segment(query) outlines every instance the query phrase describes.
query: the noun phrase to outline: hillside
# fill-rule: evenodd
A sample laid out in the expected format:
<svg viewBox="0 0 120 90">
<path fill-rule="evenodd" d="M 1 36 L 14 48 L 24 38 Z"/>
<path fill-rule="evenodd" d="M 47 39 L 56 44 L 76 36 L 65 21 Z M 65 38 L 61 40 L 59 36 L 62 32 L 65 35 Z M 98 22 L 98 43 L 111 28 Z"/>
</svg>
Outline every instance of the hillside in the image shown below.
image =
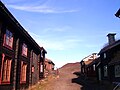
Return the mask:
<svg viewBox="0 0 120 90">
<path fill-rule="evenodd" d="M 78 62 L 74 63 L 68 63 L 63 66 L 59 69 L 61 72 L 65 72 L 63 71 L 67 72 L 71 72 L 70 73 L 77 71 L 81 72 L 80 71 L 80 63 Z"/>
</svg>

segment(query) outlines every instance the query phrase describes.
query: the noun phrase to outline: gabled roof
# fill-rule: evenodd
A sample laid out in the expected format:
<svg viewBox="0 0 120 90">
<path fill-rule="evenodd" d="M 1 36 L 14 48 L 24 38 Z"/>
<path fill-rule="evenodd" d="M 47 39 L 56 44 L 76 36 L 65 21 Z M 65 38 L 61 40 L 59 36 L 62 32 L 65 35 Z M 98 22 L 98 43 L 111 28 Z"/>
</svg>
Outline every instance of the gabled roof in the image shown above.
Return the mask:
<svg viewBox="0 0 120 90">
<path fill-rule="evenodd" d="M 99 63 L 100 63 L 100 57 L 99 57 L 95 59 L 86 66 L 88 67 L 94 64 Z"/>
<path fill-rule="evenodd" d="M 97 58 L 98 58 L 98 57 L 97 53 L 91 53 L 93 54 L 86 56 L 88 57 L 83 58 L 81 62 L 84 62 L 85 65 L 88 65 L 92 62 Z"/>
<path fill-rule="evenodd" d="M 88 61 L 88 60 L 96 58 L 95 56 L 94 58 L 94 55 L 97 56 L 97 53 L 91 53 L 93 54 L 89 55 L 82 59 L 82 61 Z"/>
<path fill-rule="evenodd" d="M 116 13 L 115 16 L 119 18 L 120 18 L 120 7 L 119 9 Z"/>
<path fill-rule="evenodd" d="M 45 58 L 45 61 L 49 63 L 50 64 L 55 65 L 52 60 Z"/>
<path fill-rule="evenodd" d="M 44 53 L 48 54 L 47 53 L 47 51 L 42 47 L 39 48 L 44 51 Z"/>
<path fill-rule="evenodd" d="M 106 47 L 102 48 L 98 54 L 100 55 L 102 53 L 106 52 L 106 51 L 111 49 L 119 45 L 120 45 L 120 40 L 118 40 L 113 43 L 113 44 L 105 46 Z"/>
</svg>

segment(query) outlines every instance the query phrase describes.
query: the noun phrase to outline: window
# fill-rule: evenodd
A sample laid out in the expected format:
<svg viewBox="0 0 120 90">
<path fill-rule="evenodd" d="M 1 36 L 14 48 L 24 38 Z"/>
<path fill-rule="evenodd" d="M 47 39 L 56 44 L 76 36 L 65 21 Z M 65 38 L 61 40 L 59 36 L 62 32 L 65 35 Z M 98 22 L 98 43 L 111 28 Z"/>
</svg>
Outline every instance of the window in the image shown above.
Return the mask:
<svg viewBox="0 0 120 90">
<path fill-rule="evenodd" d="M 2 76 L 2 82 L 10 82 L 10 78 L 11 68 L 11 64 L 12 60 L 10 58 L 6 57 L 5 58 L 3 63 Z"/>
<path fill-rule="evenodd" d="M 25 64 L 22 60 L 21 65 L 21 83 L 25 83 L 26 81 L 27 68 L 27 64 Z"/>
<path fill-rule="evenodd" d="M 88 67 L 88 72 L 90 70 Z"/>
<path fill-rule="evenodd" d="M 33 73 L 35 69 L 33 64 L 32 69 L 32 73 Z"/>
<path fill-rule="evenodd" d="M 104 53 L 104 60 L 106 57 L 106 53 Z"/>
<path fill-rule="evenodd" d="M 41 65 L 40 72 L 43 72 L 43 65 Z"/>
<path fill-rule="evenodd" d="M 23 42 L 22 51 L 22 55 L 27 56 L 27 51 L 28 49 L 26 44 L 24 43 Z"/>
<path fill-rule="evenodd" d="M 83 74 L 84 72 L 84 68 L 82 68 Z"/>
<path fill-rule="evenodd" d="M 42 59 L 44 56 L 44 52 L 45 51 L 41 50 L 41 55 Z"/>
<path fill-rule="evenodd" d="M 4 36 L 4 41 L 3 45 L 8 47 L 11 48 L 12 48 L 13 44 L 13 34 L 8 30 L 6 30 L 6 34 Z"/>
<path fill-rule="evenodd" d="M 115 65 L 115 77 L 120 77 L 120 65 Z"/>
<path fill-rule="evenodd" d="M 107 66 L 106 64 L 104 67 L 104 76 L 107 77 L 108 73 Z"/>
<path fill-rule="evenodd" d="M 96 68 L 95 63 L 93 66 L 93 69 L 95 72 Z"/>
</svg>

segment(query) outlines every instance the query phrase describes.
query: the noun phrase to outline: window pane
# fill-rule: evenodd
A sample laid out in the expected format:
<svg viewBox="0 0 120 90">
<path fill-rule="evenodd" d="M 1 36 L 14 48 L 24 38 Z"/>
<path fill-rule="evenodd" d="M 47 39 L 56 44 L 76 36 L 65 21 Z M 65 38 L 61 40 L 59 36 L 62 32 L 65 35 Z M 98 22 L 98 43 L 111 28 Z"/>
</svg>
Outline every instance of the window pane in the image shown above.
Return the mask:
<svg viewBox="0 0 120 90">
<path fill-rule="evenodd" d="M 9 33 L 9 31 L 7 29 L 6 32 L 7 36 Z"/>
<path fill-rule="evenodd" d="M 115 65 L 115 77 L 120 77 L 120 65 Z"/>
<path fill-rule="evenodd" d="M 28 56 L 27 55 L 27 45 L 25 44 L 23 44 L 22 49 L 22 55 Z"/>
<path fill-rule="evenodd" d="M 6 59 L 5 61 L 4 59 L 3 68 L 2 81 L 10 81 L 10 76 L 11 68 L 11 64 L 12 60 Z"/>
<path fill-rule="evenodd" d="M 108 72 L 107 71 L 107 65 L 105 65 L 104 68 L 104 76 L 107 76 Z"/>
<path fill-rule="evenodd" d="M 6 39 L 5 42 L 6 40 L 5 44 L 8 45 L 9 41 L 9 39 L 6 35 Z"/>
<path fill-rule="evenodd" d="M 10 31 L 6 30 L 6 34 L 4 38 L 5 43 L 4 41 L 5 45 L 7 45 L 12 48 L 13 40 L 13 35 Z"/>
<path fill-rule="evenodd" d="M 41 65 L 40 72 L 43 72 L 43 65 Z"/>
<path fill-rule="evenodd" d="M 26 77 L 27 65 L 24 63 L 22 63 L 21 68 L 21 81 L 26 81 Z"/>
</svg>

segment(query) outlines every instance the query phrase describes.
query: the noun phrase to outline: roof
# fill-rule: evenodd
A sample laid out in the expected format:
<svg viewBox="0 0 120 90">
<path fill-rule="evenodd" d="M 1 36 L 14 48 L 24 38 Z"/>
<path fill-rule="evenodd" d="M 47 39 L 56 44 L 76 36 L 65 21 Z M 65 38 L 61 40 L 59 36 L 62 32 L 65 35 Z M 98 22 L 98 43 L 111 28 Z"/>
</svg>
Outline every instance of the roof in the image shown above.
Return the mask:
<svg viewBox="0 0 120 90">
<path fill-rule="evenodd" d="M 92 61 L 87 60 L 89 61 L 84 61 L 85 65 L 87 65 L 91 63 Z"/>
<path fill-rule="evenodd" d="M 44 51 L 46 53 L 48 52 L 42 47 L 39 48 Z"/>
<path fill-rule="evenodd" d="M 87 67 L 88 67 L 94 64 L 99 63 L 100 63 L 100 57 L 97 58 L 93 60 L 93 61 L 88 64 L 87 63 Z"/>
<path fill-rule="evenodd" d="M 52 60 L 45 58 L 45 61 L 49 63 L 50 64 L 51 64 L 55 65 Z"/>
<path fill-rule="evenodd" d="M 115 16 L 119 18 L 120 18 L 120 7 L 119 9 L 116 13 Z"/>
<path fill-rule="evenodd" d="M 33 45 L 33 46 L 37 48 L 37 50 L 42 50 L 40 48 L 40 47 L 35 41 L 28 33 L 20 24 L 9 11 L 1 1 L 0 2 L 0 14 L 2 14 L 6 17 L 5 18 L 11 21 L 12 24 L 13 22 L 13 25 L 17 26 L 18 29 L 17 30 L 21 33 L 22 33 L 23 36 L 27 39 L 29 40 L 27 41 Z M 38 48 L 39 48 L 40 49 L 38 49 Z"/>
<path fill-rule="evenodd" d="M 88 57 L 83 58 L 82 61 L 88 61 L 89 59 L 93 59 L 97 57 L 97 53 L 91 53 L 93 54 L 86 56 Z M 94 55 L 95 55 L 95 56 L 94 57 Z"/>
<path fill-rule="evenodd" d="M 111 49 L 119 45 L 120 45 L 120 40 L 118 40 L 113 43 L 113 44 L 105 46 L 106 47 L 102 48 L 98 54 L 100 55 L 102 53 L 106 52 L 106 51 Z"/>
</svg>

